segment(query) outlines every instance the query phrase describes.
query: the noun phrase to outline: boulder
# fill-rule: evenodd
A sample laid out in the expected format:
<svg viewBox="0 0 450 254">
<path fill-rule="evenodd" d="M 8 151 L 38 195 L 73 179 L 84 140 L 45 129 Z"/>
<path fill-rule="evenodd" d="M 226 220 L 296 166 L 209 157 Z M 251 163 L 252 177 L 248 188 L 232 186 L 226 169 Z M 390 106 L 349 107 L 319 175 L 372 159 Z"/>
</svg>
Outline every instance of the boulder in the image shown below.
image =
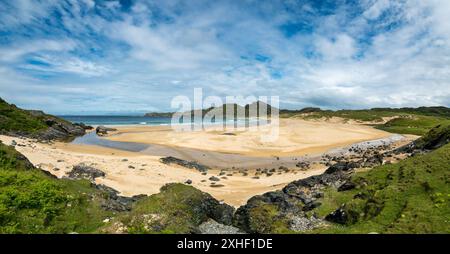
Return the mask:
<svg viewBox="0 0 450 254">
<path fill-rule="evenodd" d="M 169 157 L 164 157 L 160 159 L 161 162 L 165 164 L 174 164 L 188 168 L 195 169 L 201 172 L 206 173 L 209 168 L 209 167 L 206 166 L 198 163 L 194 161 L 188 161 L 177 158 L 176 157 L 168 156 Z"/>
<path fill-rule="evenodd" d="M 220 179 L 218 177 L 212 176 L 208 179 L 211 181 L 220 181 Z"/>
<path fill-rule="evenodd" d="M 120 196 L 118 191 L 112 188 L 102 184 L 92 184 L 95 188 L 105 193 L 104 197 L 105 198 L 101 200 L 101 207 L 106 210 L 111 211 L 121 212 L 126 211 L 130 211 L 133 203 L 145 197 L 147 197 L 148 196 L 144 194 L 136 195 L 129 197 Z"/>
<path fill-rule="evenodd" d="M 346 182 L 339 186 L 337 190 L 340 192 L 343 191 L 345 191 L 353 189 L 356 187 L 356 184 L 350 181 L 346 181 Z"/>
<path fill-rule="evenodd" d="M 96 134 L 99 135 L 106 135 L 109 133 L 107 132 L 113 131 L 117 131 L 117 129 L 113 128 L 111 128 L 103 126 L 98 126 L 96 129 Z"/>
<path fill-rule="evenodd" d="M 325 172 L 325 174 L 331 174 L 340 171 L 348 171 L 361 166 L 356 162 L 352 162 L 340 161 L 330 166 Z"/>
<path fill-rule="evenodd" d="M 341 207 L 329 214 L 325 217 L 325 220 L 336 223 L 344 225 L 352 224 L 356 222 L 358 218 L 358 214 L 346 208 L 345 204 L 344 203 Z"/>
<path fill-rule="evenodd" d="M 94 127 L 87 125 L 86 125 L 83 123 L 74 123 L 75 126 L 78 126 L 84 129 L 85 130 L 90 130 L 94 129 Z"/>
<path fill-rule="evenodd" d="M 104 177 L 105 173 L 104 172 L 100 170 L 87 165 L 83 163 L 81 163 L 72 167 L 74 168 L 69 172 L 67 174 L 69 178 L 74 179 L 86 179 L 92 181 L 93 181 L 98 177 Z"/>
</svg>

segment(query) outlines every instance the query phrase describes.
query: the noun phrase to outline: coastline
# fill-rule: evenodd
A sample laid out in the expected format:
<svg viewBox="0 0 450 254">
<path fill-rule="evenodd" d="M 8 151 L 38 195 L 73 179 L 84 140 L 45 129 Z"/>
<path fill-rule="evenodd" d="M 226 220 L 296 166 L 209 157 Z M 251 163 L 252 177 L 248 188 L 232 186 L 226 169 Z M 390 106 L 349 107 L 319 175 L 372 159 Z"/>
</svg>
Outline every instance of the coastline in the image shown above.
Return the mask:
<svg viewBox="0 0 450 254">
<path fill-rule="evenodd" d="M 200 163 L 208 164 L 212 161 L 223 161 L 228 168 L 217 166 L 209 170 L 205 175 L 195 169 L 191 169 L 171 164 L 167 165 L 160 162 L 160 158 L 168 155 L 154 153 L 163 147 L 174 150 L 180 154 L 184 152 L 187 160 L 192 157 L 192 148 L 188 146 L 171 146 L 171 143 L 159 144 L 140 153 L 91 145 L 64 143 L 42 144 L 29 139 L 4 136 L 0 136 L 0 140 L 7 144 L 15 140 L 17 144 L 16 149 L 23 154 L 35 165 L 59 177 L 64 177 L 66 173 L 70 171 L 74 165 L 85 163 L 101 170 L 107 174 L 104 178 L 97 178 L 95 182 L 107 185 L 120 191 L 121 195 L 127 196 L 158 193 L 161 186 L 167 183 L 176 182 L 183 183 L 190 180 L 193 186 L 210 194 L 214 197 L 233 206 L 237 207 L 245 203 L 250 197 L 270 191 L 277 190 L 292 181 L 323 173 L 327 166 L 319 162 L 320 156 L 325 152 L 363 141 L 386 138 L 392 135 L 366 126 L 347 125 L 353 132 L 364 134 L 365 139 L 354 139 L 351 134 L 348 141 L 321 146 L 316 152 L 311 145 L 300 153 L 301 149 L 285 152 L 278 158 L 275 153 L 264 151 L 258 154 L 259 150 L 255 153 L 242 153 L 239 149 L 234 153 L 223 153 L 219 151 L 200 150 L 194 159 Z M 136 137 L 142 134 L 142 127 L 134 126 L 130 128 L 120 128 L 118 132 L 107 137 L 108 140 L 117 140 L 136 141 Z M 245 158 L 249 161 L 263 162 L 266 168 L 275 170 L 270 176 L 261 175 L 256 178 L 256 165 L 249 165 L 237 158 Z M 143 139 L 148 142 L 148 132 L 161 136 L 161 133 L 172 133 L 164 127 L 147 128 L 144 133 Z M 291 136 L 297 133 L 292 131 L 292 125 L 300 122 L 297 120 L 282 124 L 280 134 L 291 132 Z M 183 133 L 176 134 L 185 136 L 180 140 L 212 135 L 207 133 Z M 295 166 L 299 161 L 306 161 L 312 165 L 307 169 L 301 169 Z M 250 137 L 242 134 L 224 137 L 241 138 L 243 143 Z M 221 178 L 215 185 L 212 184 L 211 177 Z M 240 167 L 233 167 L 233 158 Z M 337 126 L 334 124 L 330 125 L 324 124 L 333 129 Z M 288 171 L 280 170 L 281 166 L 288 168 Z M 214 135 L 225 136 L 215 132 Z M 129 137 L 134 134 L 134 138 Z"/>
</svg>

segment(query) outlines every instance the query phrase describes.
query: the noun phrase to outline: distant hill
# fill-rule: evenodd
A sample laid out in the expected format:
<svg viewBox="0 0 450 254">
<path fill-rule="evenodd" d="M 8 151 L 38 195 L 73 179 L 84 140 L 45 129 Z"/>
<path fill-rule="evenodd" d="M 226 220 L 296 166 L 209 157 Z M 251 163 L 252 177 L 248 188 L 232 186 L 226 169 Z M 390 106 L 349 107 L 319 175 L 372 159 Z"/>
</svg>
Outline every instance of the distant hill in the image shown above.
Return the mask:
<svg viewBox="0 0 450 254">
<path fill-rule="evenodd" d="M 226 120 L 232 117 L 236 118 L 239 111 L 240 112 L 244 112 L 246 117 L 256 117 L 266 115 L 270 115 L 272 111 L 273 107 L 272 106 L 261 101 L 257 101 L 250 104 L 244 105 L 246 106 L 241 106 L 237 104 L 224 104 L 218 107 L 211 107 L 206 109 L 198 110 L 190 110 L 192 118 L 196 114 L 194 113 L 201 111 L 201 115 L 204 116 L 209 113 L 218 112 L 223 112 L 223 116 Z M 150 117 L 171 117 L 176 112 L 151 112 L 146 114 L 143 116 Z M 233 108 L 234 111 L 227 112 L 228 108 Z M 262 110 L 266 109 L 267 108 L 266 114 L 263 114 Z"/>
<path fill-rule="evenodd" d="M 146 117 L 172 117 L 173 113 L 174 112 L 150 112 L 143 115 Z"/>
<path fill-rule="evenodd" d="M 413 108 L 409 107 L 397 108 L 377 108 L 365 109 L 349 110 L 345 109 L 333 111 L 334 110 L 324 110 L 320 108 L 314 107 L 307 107 L 302 109 L 296 110 L 281 109 L 279 113 L 284 115 L 291 116 L 297 114 L 308 114 L 313 113 L 313 115 L 329 117 L 333 116 L 340 117 L 349 118 L 357 120 L 365 120 L 367 121 L 380 119 L 384 116 L 391 116 L 397 114 L 415 114 L 420 115 L 441 117 L 450 118 L 450 108 L 445 107 L 441 106 L 434 106 L 432 107 L 423 107 Z"/>
</svg>

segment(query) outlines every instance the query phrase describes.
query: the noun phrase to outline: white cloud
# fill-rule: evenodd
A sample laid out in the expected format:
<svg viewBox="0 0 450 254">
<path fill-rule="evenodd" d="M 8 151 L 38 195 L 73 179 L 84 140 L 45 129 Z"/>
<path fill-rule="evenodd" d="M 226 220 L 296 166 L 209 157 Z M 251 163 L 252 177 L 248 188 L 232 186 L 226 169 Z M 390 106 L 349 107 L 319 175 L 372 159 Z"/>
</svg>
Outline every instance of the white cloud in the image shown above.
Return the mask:
<svg viewBox="0 0 450 254">
<path fill-rule="evenodd" d="M 369 19 L 376 19 L 386 10 L 391 6 L 392 1 L 388 0 L 375 0 L 375 1 L 363 14 L 363 16 Z"/>
<path fill-rule="evenodd" d="M 42 93 L 49 85 L 55 88 L 52 102 L 63 103 L 73 110 L 80 110 L 84 104 L 93 107 L 108 107 L 108 110 L 153 107 L 167 110 L 172 96 L 192 93 L 193 87 L 203 87 L 207 95 L 279 95 L 282 103 L 290 103 L 291 107 L 316 106 L 340 108 L 345 107 L 355 108 L 389 106 L 449 105 L 450 91 L 450 37 L 450 1 L 443 0 L 377 1 L 367 0 L 361 2 L 364 11 L 355 16 L 352 6 L 340 7 L 331 15 L 323 15 L 309 5 L 292 5 L 292 12 L 280 7 L 277 2 L 269 1 L 250 7 L 244 1 L 242 7 L 220 2 L 205 6 L 195 1 L 185 3 L 174 1 L 157 3 L 137 1 L 128 12 L 122 12 L 118 2 L 93 2 L 89 0 L 71 1 L 72 7 L 61 1 L 38 4 L 23 0 L 24 5 L 14 3 L 18 18 L 11 14 L 0 17 L 0 27 L 17 27 L 21 24 L 41 29 L 43 17 L 49 18 L 48 22 L 60 22 L 48 16 L 50 8 L 60 11 L 63 29 L 56 27 L 45 27 L 52 36 L 43 35 L 33 38 L 14 36 L 16 46 L 0 44 L 0 67 L 8 70 L 9 75 L 2 75 L 0 95 L 29 103 L 46 98 Z M 286 37 L 280 27 L 287 23 L 300 24 L 307 19 L 305 31 Z M 53 75 L 46 81 L 33 76 L 34 72 Z M 14 84 L 14 90 L 5 91 L 5 84 Z M 26 62 L 31 59 L 46 63 L 42 65 Z M 257 55 L 267 59 L 263 61 L 254 60 Z M 94 6 L 102 15 L 91 12 Z M 26 92 L 31 87 L 36 93 Z"/>
<path fill-rule="evenodd" d="M 27 42 L 22 42 L 21 44 L 11 47 L 0 47 L 0 61 L 13 62 L 18 60 L 22 57 L 27 54 L 45 51 L 50 51 L 57 52 L 68 51 L 74 49 L 76 45 L 73 41 L 68 39 L 59 41 L 53 40 L 48 40 L 42 39 L 44 40 L 38 40 Z"/>
<path fill-rule="evenodd" d="M 357 52 L 355 44 L 353 39 L 349 36 L 345 34 L 339 34 L 336 38 L 330 39 L 322 37 L 319 37 L 316 42 L 316 47 L 318 51 L 323 56 L 327 59 L 346 58 L 351 58 Z"/>
</svg>

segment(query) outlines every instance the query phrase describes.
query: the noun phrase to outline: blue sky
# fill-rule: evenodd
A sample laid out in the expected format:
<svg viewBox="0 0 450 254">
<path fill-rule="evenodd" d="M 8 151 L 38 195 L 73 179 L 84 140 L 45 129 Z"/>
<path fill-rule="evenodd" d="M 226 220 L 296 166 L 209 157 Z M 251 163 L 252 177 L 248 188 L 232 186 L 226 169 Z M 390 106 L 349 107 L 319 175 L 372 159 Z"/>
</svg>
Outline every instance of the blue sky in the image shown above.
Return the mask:
<svg viewBox="0 0 450 254">
<path fill-rule="evenodd" d="M 169 111 L 171 98 L 178 95 L 192 95 L 195 87 L 203 87 L 205 95 L 279 96 L 282 108 L 297 108 L 312 106 L 335 109 L 342 108 L 353 108 L 450 105 L 450 0 L 418 0 L 396 1 L 382 0 L 276 1 L 252 0 L 206 1 L 136 1 L 51 0 L 45 1 L 18 0 L 14 1 L 0 0 L 0 96 L 5 99 L 22 107 L 40 109 L 57 114 L 95 114 L 109 112 Z"/>
</svg>

